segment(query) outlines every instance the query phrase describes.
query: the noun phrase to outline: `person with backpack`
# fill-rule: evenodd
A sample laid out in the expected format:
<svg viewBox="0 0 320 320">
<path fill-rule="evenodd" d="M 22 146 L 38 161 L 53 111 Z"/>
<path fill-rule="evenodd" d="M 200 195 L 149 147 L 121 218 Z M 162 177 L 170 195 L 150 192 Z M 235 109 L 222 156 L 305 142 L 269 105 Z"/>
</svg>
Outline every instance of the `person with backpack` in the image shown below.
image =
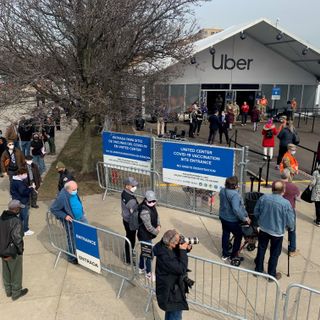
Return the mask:
<svg viewBox="0 0 320 320">
<path fill-rule="evenodd" d="M 138 183 L 133 177 L 129 177 L 124 180 L 124 188 L 121 194 L 121 211 L 123 222 L 124 227 L 126 232 L 126 236 L 131 244 L 131 249 L 133 250 L 135 246 L 136 239 L 136 235 L 138 227 L 132 224 L 133 216 L 138 209 L 139 204 L 137 199 L 134 193 L 137 189 Z M 125 248 L 125 257 L 126 263 L 131 264 L 129 245 L 126 241 Z"/>
<path fill-rule="evenodd" d="M 26 288 L 22 288 L 23 262 L 23 258 L 22 258 L 24 249 L 23 234 L 23 228 L 22 223 L 18 216 L 20 212 L 25 206 L 18 200 L 11 200 L 8 205 L 8 210 L 4 210 L 0 218 L 0 256 L 2 259 L 2 271 L 3 283 L 6 294 L 6 296 L 14 301 L 27 294 L 29 290 Z"/>
<path fill-rule="evenodd" d="M 275 140 L 274 138 L 277 134 L 277 130 L 274 124 L 272 119 L 269 119 L 267 123 L 263 126 L 262 135 L 263 137 L 262 142 L 263 152 L 265 156 L 264 155 L 264 160 L 267 160 L 267 156 L 269 156 L 271 161 L 273 157 L 273 152 L 275 144 Z"/>
<path fill-rule="evenodd" d="M 159 233 L 161 228 L 159 216 L 156 208 L 156 204 L 157 200 L 154 191 L 150 190 L 145 192 L 145 197 L 143 201 L 140 206 L 139 215 L 139 219 L 140 225 L 138 231 L 138 240 L 145 242 L 152 243 L 152 239 L 156 238 Z M 144 274 L 148 280 L 155 281 L 155 277 L 151 270 L 151 260 L 148 258 L 144 258 L 141 253 L 139 264 L 139 274 Z"/>
</svg>

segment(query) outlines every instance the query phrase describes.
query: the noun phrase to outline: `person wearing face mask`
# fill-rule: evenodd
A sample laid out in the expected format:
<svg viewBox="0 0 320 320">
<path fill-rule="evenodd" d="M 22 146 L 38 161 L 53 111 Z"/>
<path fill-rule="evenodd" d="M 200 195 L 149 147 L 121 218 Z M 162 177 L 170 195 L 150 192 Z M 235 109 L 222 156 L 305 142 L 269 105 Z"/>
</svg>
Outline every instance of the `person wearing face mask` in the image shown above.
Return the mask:
<svg viewBox="0 0 320 320">
<path fill-rule="evenodd" d="M 145 192 L 145 197 L 141 205 L 139 217 L 140 225 L 138 231 L 138 240 L 150 243 L 152 243 L 152 239 L 156 238 L 159 233 L 161 228 L 159 216 L 156 208 L 156 204 L 157 200 L 154 191 L 150 190 Z M 139 268 L 139 273 L 143 275 L 143 272 L 148 280 L 155 281 L 155 277 L 151 270 L 151 260 L 140 255 Z"/>
<path fill-rule="evenodd" d="M 10 187 L 10 193 L 13 200 L 19 200 L 25 207 L 21 210 L 20 217 L 23 223 L 23 227 L 24 235 L 29 236 L 35 233 L 29 229 L 29 211 L 30 195 L 32 191 L 35 187 L 35 185 L 28 186 L 27 181 L 27 172 L 26 168 L 18 169 L 17 174 L 12 177 L 12 181 Z"/>
<path fill-rule="evenodd" d="M 64 185 L 69 181 L 76 181 L 73 175 L 67 170 L 65 164 L 60 161 L 58 161 L 56 165 L 56 169 L 59 174 L 58 189 L 59 192 L 63 189 Z"/>
<path fill-rule="evenodd" d="M 5 137 L 3 137 L 2 132 L 2 130 L 0 130 L 0 160 L 3 153 L 7 148 L 7 141 Z M 3 177 L 2 169 L 0 165 L 0 177 Z"/>
<path fill-rule="evenodd" d="M 44 149 L 44 143 L 41 137 L 40 133 L 34 133 L 31 143 L 31 153 L 33 157 L 33 161 L 38 167 L 41 175 L 43 174 L 46 169 L 45 167 L 44 158 L 45 155 L 43 151 Z"/>
<path fill-rule="evenodd" d="M 6 294 L 6 296 L 14 301 L 27 294 L 29 289 L 25 288 L 22 288 L 23 260 L 24 243 L 23 240 L 23 227 L 21 221 L 18 216 L 20 212 L 25 207 L 19 200 L 11 200 L 8 205 L 8 210 L 4 210 L 0 218 L 0 256 L 2 259 L 2 273 L 3 283 Z"/>
<path fill-rule="evenodd" d="M 15 175 L 18 169 L 23 167 L 25 160 L 24 156 L 21 151 L 14 146 L 14 141 L 10 140 L 7 143 L 7 147 L 5 151 L 2 153 L 1 158 L 1 169 L 2 173 L 6 176 L 9 176 L 10 182 L 12 179 L 13 175 Z"/>
<path fill-rule="evenodd" d="M 50 208 L 51 213 L 60 219 L 66 231 L 67 236 L 68 248 L 69 254 L 67 256 L 68 261 L 74 264 L 78 263 L 76 257 L 73 232 L 72 221 L 75 220 L 85 223 L 88 223 L 84 210 L 82 203 L 78 194 L 78 184 L 74 181 L 70 181 L 65 184 L 63 189 L 59 193 L 57 197 L 51 205 Z"/>
<path fill-rule="evenodd" d="M 28 185 L 31 186 L 34 184 L 35 186 L 30 195 L 30 203 L 32 208 L 40 208 L 37 204 L 38 190 L 39 189 L 42 182 L 41 176 L 40 173 L 38 166 L 34 163 L 33 162 L 33 157 L 29 155 L 30 156 L 26 156 L 26 166 L 28 177 L 27 176 Z"/>
<path fill-rule="evenodd" d="M 129 240 L 131 244 L 131 248 L 134 249 L 135 245 L 136 237 L 136 230 L 131 230 L 129 225 L 130 219 L 130 215 L 137 209 L 138 205 L 138 201 L 134 193 L 136 191 L 138 183 L 133 177 L 129 177 L 124 180 L 124 188 L 121 194 L 121 211 L 123 222 L 124 227 L 126 232 L 126 236 Z M 128 245 L 126 242 L 125 249 L 125 253 L 126 263 L 131 263 L 130 258 L 130 250 Z"/>
<path fill-rule="evenodd" d="M 284 155 L 280 164 L 280 172 L 282 173 L 285 168 L 287 168 L 290 172 L 290 177 L 289 181 L 291 182 L 294 176 L 294 175 L 298 174 L 298 162 L 296 158 L 295 159 L 296 149 L 296 145 L 292 144 L 288 144 L 288 150 Z"/>
</svg>

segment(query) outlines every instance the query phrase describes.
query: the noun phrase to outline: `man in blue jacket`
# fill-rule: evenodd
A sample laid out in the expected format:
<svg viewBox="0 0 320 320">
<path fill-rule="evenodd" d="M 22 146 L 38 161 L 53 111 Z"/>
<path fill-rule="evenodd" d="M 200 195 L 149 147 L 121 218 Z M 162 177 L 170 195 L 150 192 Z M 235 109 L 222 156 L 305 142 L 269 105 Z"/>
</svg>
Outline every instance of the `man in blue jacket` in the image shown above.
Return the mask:
<svg viewBox="0 0 320 320">
<path fill-rule="evenodd" d="M 76 181 L 70 181 L 65 184 L 63 189 L 59 193 L 56 199 L 52 204 L 50 208 L 51 213 L 55 215 L 59 219 L 60 219 L 65 229 L 66 229 L 68 246 L 68 251 L 71 255 L 68 255 L 68 261 L 74 264 L 77 264 L 77 260 L 75 257 L 75 252 L 74 237 L 73 232 L 72 221 L 75 220 L 85 223 L 88 223 L 87 219 L 85 215 L 82 203 L 78 195 L 78 187 Z"/>
<path fill-rule="evenodd" d="M 209 120 L 209 129 L 208 144 L 214 144 L 215 137 L 219 129 L 220 125 L 220 121 L 218 115 L 218 111 L 219 110 L 215 109 L 213 114 L 209 117 L 208 122 Z"/>
<path fill-rule="evenodd" d="M 282 197 L 285 191 L 285 184 L 281 181 L 276 181 L 272 187 L 272 194 L 265 194 L 259 199 L 255 207 L 254 212 L 257 222 L 260 228 L 258 240 L 258 249 L 257 256 L 255 260 L 256 266 L 255 271 L 263 273 L 264 258 L 269 242 L 271 243 L 270 250 L 270 257 L 268 263 L 268 274 L 274 277 L 278 280 L 281 278 L 281 273 L 277 272 L 276 271 L 278 261 L 282 248 L 283 236 L 287 227 L 290 230 L 294 230 L 294 213 L 292 208 L 290 202 Z"/>
</svg>

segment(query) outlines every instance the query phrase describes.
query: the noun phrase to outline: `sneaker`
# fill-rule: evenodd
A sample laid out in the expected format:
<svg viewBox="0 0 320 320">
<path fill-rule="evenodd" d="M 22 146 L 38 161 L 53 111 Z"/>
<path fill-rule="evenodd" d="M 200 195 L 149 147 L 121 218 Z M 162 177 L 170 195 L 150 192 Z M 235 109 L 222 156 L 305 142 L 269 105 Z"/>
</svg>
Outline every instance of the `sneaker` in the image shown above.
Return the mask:
<svg viewBox="0 0 320 320">
<path fill-rule="evenodd" d="M 226 255 L 222 255 L 221 258 L 223 261 L 228 261 L 226 260 L 230 259 L 230 255 L 224 256 Z"/>
<path fill-rule="evenodd" d="M 12 300 L 14 301 L 27 294 L 28 293 L 28 289 L 26 288 L 23 289 L 22 288 L 17 296 L 12 296 Z"/>
<path fill-rule="evenodd" d="M 37 205 L 33 205 L 35 206 L 31 206 L 31 207 L 36 209 L 40 207 Z"/>
<path fill-rule="evenodd" d="M 24 232 L 24 236 L 30 236 L 34 234 L 34 231 L 32 231 L 29 229 L 28 231 Z"/>
<path fill-rule="evenodd" d="M 144 274 L 145 273 L 145 269 L 140 269 L 139 267 L 138 273 L 140 274 Z"/>
<path fill-rule="evenodd" d="M 289 252 L 289 256 L 292 257 L 296 256 L 300 254 L 299 250 L 294 250 L 296 251 L 291 251 Z"/>
<path fill-rule="evenodd" d="M 280 280 L 282 277 L 281 273 L 279 272 L 278 271 L 274 277 L 275 278 L 277 279 L 275 280 Z M 269 278 L 268 281 L 269 282 L 273 282 L 273 280 Z"/>
<path fill-rule="evenodd" d="M 314 220 L 315 225 L 319 227 L 320 227 L 320 221 Z"/>
<path fill-rule="evenodd" d="M 155 282 L 156 281 L 154 273 L 150 272 L 145 275 L 145 276 L 147 280 L 152 280 L 150 281 Z"/>
</svg>

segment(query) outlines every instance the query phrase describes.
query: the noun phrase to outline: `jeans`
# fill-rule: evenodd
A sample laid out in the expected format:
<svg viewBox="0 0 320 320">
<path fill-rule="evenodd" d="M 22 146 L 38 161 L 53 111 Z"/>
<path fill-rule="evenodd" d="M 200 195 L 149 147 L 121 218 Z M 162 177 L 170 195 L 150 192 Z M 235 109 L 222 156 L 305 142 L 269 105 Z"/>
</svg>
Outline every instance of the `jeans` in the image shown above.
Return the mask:
<svg viewBox="0 0 320 320">
<path fill-rule="evenodd" d="M 137 231 L 136 230 L 132 231 L 129 227 L 129 223 L 124 220 L 123 219 L 123 224 L 125 228 L 126 233 L 126 237 L 127 237 L 131 244 L 131 249 L 133 250 L 135 246 L 136 236 Z M 130 258 L 130 252 L 128 243 L 126 241 L 125 246 L 125 253 L 126 261 L 127 263 L 131 263 Z"/>
<path fill-rule="evenodd" d="M 179 310 L 175 311 L 166 311 L 165 314 L 165 320 L 182 320 L 182 310 Z"/>
<path fill-rule="evenodd" d="M 248 115 L 248 113 L 242 113 L 242 122 L 241 120 L 242 124 L 246 124 Z"/>
<path fill-rule="evenodd" d="M 34 155 L 33 158 L 33 162 L 38 165 L 39 171 L 41 176 L 43 174 L 46 168 L 45 166 L 44 159 L 44 158 L 39 155 Z"/>
<path fill-rule="evenodd" d="M 239 224 L 239 222 L 230 222 L 220 218 L 222 225 L 222 231 L 223 229 L 222 238 L 222 255 L 225 256 L 230 256 L 228 248 L 229 244 L 230 234 L 231 232 L 234 236 L 233 247 L 232 249 L 231 258 L 238 256 L 238 252 L 240 248 L 241 244 L 242 236 L 242 230 Z"/>
<path fill-rule="evenodd" d="M 26 203 L 25 208 L 22 208 L 20 214 L 20 220 L 22 221 L 23 227 L 23 231 L 26 232 L 29 230 L 29 207 Z"/>
<path fill-rule="evenodd" d="M 260 230 L 258 238 L 258 250 L 257 255 L 255 260 L 256 266 L 255 271 L 262 273 L 263 271 L 264 260 L 269 241 L 271 242 L 270 251 L 270 255 L 268 263 L 268 274 L 274 277 L 276 276 L 276 270 L 279 257 L 281 253 L 282 248 L 283 236 L 277 237 L 271 235 Z"/>
<path fill-rule="evenodd" d="M 30 155 L 30 153 L 31 141 L 22 141 L 20 142 L 21 148 L 21 150 L 24 156 L 26 156 Z"/>
<path fill-rule="evenodd" d="M 66 231 L 67 236 L 67 240 L 68 252 L 73 255 L 76 255 L 76 249 L 75 245 L 73 228 L 73 224 L 64 219 L 63 218 L 62 223 Z M 84 214 L 81 219 L 77 221 L 79 221 L 87 224 L 89 222 Z M 68 261 L 75 261 L 76 259 L 75 257 L 68 255 L 67 256 Z"/>
<path fill-rule="evenodd" d="M 289 242 L 288 246 L 288 250 L 289 252 L 293 252 L 296 251 L 296 215 L 294 210 L 295 218 L 295 227 L 293 231 L 289 230 L 288 233 L 288 242 Z"/>
<path fill-rule="evenodd" d="M 140 253 L 140 255 L 139 268 L 142 269 L 146 268 L 146 273 L 150 273 L 151 271 L 151 259 L 143 257 Z M 140 241 L 146 242 L 151 244 L 153 242 L 150 240 L 142 240 Z"/>
</svg>

